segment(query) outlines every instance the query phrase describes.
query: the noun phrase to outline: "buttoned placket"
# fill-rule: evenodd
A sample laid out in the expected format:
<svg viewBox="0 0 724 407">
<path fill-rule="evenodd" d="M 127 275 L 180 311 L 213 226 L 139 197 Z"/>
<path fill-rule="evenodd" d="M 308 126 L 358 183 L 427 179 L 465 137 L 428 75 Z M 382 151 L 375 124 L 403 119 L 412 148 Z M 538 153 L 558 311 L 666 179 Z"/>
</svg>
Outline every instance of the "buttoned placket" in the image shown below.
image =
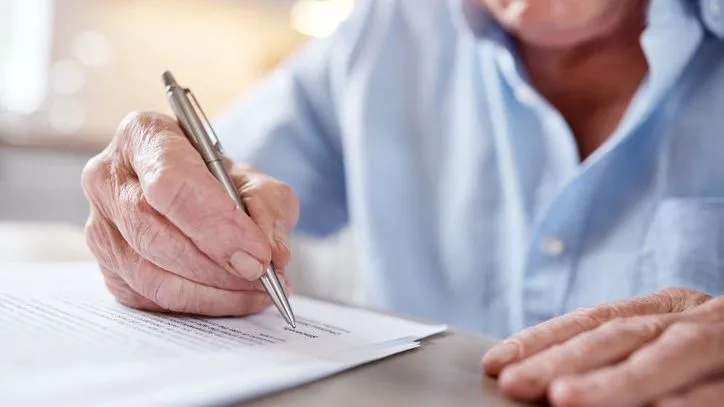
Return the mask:
<svg viewBox="0 0 724 407">
<path fill-rule="evenodd" d="M 556 174 L 546 174 L 542 178 L 547 185 L 541 186 L 547 191 L 555 191 L 553 196 L 544 196 L 537 200 L 550 201 L 548 208 L 541 208 L 534 214 L 539 216 L 530 227 L 528 250 L 521 253 L 526 259 L 523 263 L 520 292 L 521 309 L 523 313 L 521 323 L 528 326 L 554 316 L 563 306 L 573 270 L 577 237 L 581 230 L 582 219 L 570 213 L 569 209 L 577 206 L 575 193 L 571 193 L 563 183 L 570 182 L 578 166 L 579 161 L 575 139 L 563 117 L 539 95 L 520 75 L 516 66 L 516 59 L 506 48 L 500 48 L 496 58 L 503 78 L 511 88 L 520 109 L 527 109 L 540 123 L 540 132 L 544 145 L 550 142 L 553 136 L 561 146 L 556 146 L 565 158 L 568 166 L 565 170 L 566 175 Z M 568 143 L 560 142 L 564 137 L 568 139 Z"/>
</svg>

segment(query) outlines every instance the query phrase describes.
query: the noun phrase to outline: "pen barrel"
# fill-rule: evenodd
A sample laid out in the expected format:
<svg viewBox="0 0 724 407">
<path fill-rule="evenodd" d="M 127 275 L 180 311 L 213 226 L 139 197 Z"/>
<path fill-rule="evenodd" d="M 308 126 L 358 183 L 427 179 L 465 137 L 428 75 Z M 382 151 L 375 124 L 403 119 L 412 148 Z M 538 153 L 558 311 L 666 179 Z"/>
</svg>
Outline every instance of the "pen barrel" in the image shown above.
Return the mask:
<svg viewBox="0 0 724 407">
<path fill-rule="evenodd" d="M 230 196 L 237 206 L 240 209 L 245 211 L 245 206 L 233 181 L 226 171 L 221 160 L 216 160 L 206 163 L 208 169 L 213 175 L 222 185 L 226 193 Z"/>
<path fill-rule="evenodd" d="M 226 193 L 235 203 L 240 210 L 246 210 L 236 187 L 223 165 L 222 156 L 217 147 L 211 140 L 205 125 L 186 96 L 186 92 L 183 88 L 176 86 L 171 86 L 167 91 L 168 98 L 172 109 L 186 137 L 200 154 L 209 170 L 213 175 L 222 185 Z"/>
<path fill-rule="evenodd" d="M 186 96 L 186 90 L 177 86 L 172 86 L 167 89 L 167 94 L 171 108 L 176 116 L 180 126 L 189 140 L 202 157 L 207 165 L 215 161 L 221 160 L 222 157 L 216 145 L 213 143 L 205 125 Z"/>
<path fill-rule="evenodd" d="M 223 187 L 228 196 L 232 199 L 239 209 L 245 212 L 247 211 L 236 186 L 224 166 L 223 157 L 220 144 L 211 126 L 193 94 L 189 90 L 179 86 L 168 70 L 162 75 L 166 86 L 167 98 L 183 132 L 192 145 L 199 153 L 208 169 Z M 295 318 L 281 283 L 274 269 L 270 265 L 261 279 L 262 284 L 285 319 L 294 329 L 295 325 Z M 214 142 L 211 138 L 210 134 L 214 134 Z"/>
</svg>

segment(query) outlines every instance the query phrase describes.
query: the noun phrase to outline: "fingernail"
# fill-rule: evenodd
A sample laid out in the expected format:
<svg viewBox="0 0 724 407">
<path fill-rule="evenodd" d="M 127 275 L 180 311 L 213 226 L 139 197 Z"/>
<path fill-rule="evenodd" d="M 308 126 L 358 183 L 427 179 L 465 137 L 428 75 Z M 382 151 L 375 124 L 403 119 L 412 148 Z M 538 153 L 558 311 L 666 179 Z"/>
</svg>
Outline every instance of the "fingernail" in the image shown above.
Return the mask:
<svg viewBox="0 0 724 407">
<path fill-rule="evenodd" d="M 263 265 L 257 260 L 248 254 L 240 251 L 233 254 L 230 259 L 230 264 L 239 275 L 244 278 L 250 280 L 255 280 L 259 278 L 263 272 Z"/>
<path fill-rule="evenodd" d="M 486 364 L 493 364 L 499 366 L 506 365 L 513 361 L 518 357 L 519 349 L 518 345 L 511 342 L 501 344 L 496 347 L 492 348 L 485 356 Z"/>
</svg>

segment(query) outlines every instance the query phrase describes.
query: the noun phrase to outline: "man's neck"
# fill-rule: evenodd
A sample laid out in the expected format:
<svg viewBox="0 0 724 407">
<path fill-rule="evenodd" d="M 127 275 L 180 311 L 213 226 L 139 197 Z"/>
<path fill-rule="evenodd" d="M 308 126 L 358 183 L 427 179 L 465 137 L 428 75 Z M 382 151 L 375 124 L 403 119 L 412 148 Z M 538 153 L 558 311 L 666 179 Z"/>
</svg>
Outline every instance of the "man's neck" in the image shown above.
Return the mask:
<svg viewBox="0 0 724 407">
<path fill-rule="evenodd" d="M 563 115 L 574 133 L 578 142 L 579 150 L 582 159 L 588 156 L 604 142 L 615 128 L 648 71 L 648 64 L 640 44 L 640 37 L 643 30 L 644 10 L 610 35 L 604 38 L 569 49 L 542 48 L 520 43 L 519 48 L 533 86 Z"/>
</svg>

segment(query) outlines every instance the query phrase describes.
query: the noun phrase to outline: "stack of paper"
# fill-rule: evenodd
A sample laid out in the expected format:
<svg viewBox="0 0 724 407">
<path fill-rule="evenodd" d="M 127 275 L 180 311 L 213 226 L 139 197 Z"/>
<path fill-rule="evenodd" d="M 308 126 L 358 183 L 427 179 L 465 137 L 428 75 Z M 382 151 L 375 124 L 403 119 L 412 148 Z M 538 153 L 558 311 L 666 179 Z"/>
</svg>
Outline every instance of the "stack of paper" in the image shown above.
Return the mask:
<svg viewBox="0 0 724 407">
<path fill-rule="evenodd" d="M 209 318 L 155 314 L 133 310 L 120 305 L 108 294 L 97 268 L 91 264 L 0 264 L 0 405 L 105 406 L 208 405 L 238 402 L 322 378 L 352 367 L 417 347 L 420 339 L 445 330 L 445 326 L 433 326 L 300 297 L 290 298 L 297 317 L 297 329 L 291 329 L 274 309 L 246 318 Z"/>
</svg>

